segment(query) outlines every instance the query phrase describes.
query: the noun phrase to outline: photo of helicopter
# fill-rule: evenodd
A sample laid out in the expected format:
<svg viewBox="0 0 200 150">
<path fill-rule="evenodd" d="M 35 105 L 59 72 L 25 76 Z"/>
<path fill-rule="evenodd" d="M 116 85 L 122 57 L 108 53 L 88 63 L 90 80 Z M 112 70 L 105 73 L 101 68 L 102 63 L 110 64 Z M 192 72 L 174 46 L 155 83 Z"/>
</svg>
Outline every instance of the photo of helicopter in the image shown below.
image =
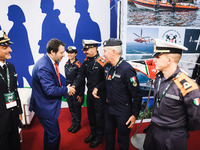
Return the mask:
<svg viewBox="0 0 200 150">
<path fill-rule="evenodd" d="M 134 39 L 134 41 L 141 43 L 147 43 L 148 42 L 149 43 L 154 40 L 152 39 L 154 38 L 152 38 L 149 36 L 144 36 L 143 38 L 142 34 L 143 30 L 141 28 L 140 37 L 138 34 L 134 33 L 132 33 L 138 37 L 139 38 Z"/>
</svg>

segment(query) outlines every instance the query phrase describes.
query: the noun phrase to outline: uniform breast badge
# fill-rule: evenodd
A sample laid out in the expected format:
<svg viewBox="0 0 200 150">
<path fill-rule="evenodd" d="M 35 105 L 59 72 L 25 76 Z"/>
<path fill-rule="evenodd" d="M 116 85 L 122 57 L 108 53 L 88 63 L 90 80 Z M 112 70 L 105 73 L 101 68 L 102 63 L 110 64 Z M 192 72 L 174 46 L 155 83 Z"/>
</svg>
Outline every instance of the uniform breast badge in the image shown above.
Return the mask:
<svg viewBox="0 0 200 150">
<path fill-rule="evenodd" d="M 137 80 L 135 76 L 133 77 L 131 77 L 130 80 L 134 87 L 138 86 L 137 85 Z"/>
<path fill-rule="evenodd" d="M 193 101 L 194 105 L 199 106 L 200 102 L 200 98 L 197 98 L 193 99 Z"/>
</svg>

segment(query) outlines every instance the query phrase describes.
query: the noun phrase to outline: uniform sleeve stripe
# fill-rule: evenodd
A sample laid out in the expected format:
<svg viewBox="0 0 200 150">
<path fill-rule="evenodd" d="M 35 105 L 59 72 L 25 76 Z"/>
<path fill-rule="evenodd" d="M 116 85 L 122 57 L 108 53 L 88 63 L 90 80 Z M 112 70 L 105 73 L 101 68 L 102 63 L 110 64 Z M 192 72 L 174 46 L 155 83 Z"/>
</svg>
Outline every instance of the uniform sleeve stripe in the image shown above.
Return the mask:
<svg viewBox="0 0 200 150">
<path fill-rule="evenodd" d="M 196 89 L 199 89 L 196 83 L 191 79 L 183 73 L 181 73 L 177 79 L 174 79 L 175 84 L 177 85 L 181 92 L 184 97 L 187 93 L 188 93 Z M 182 83 L 181 85 L 181 81 L 183 80 L 187 80 L 185 81 L 191 85 L 191 87 L 187 89 L 187 88 L 184 87 Z"/>
</svg>

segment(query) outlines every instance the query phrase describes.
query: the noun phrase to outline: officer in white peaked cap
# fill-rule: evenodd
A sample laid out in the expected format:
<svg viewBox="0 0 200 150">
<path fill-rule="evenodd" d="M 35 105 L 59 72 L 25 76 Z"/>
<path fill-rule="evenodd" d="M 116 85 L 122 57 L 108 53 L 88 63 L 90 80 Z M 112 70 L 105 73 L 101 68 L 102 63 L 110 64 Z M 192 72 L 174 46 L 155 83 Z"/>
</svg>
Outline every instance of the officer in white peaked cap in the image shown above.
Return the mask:
<svg viewBox="0 0 200 150">
<path fill-rule="evenodd" d="M 101 90 L 99 90 L 98 94 L 100 98 L 95 98 L 92 94 L 93 89 L 105 80 L 104 75 L 104 68 L 103 68 L 106 63 L 105 59 L 99 55 L 98 50 L 97 51 L 99 44 L 100 46 L 100 42 L 93 40 L 82 39 L 84 40 L 82 41 L 83 47 L 83 51 L 86 56 L 85 60 L 81 66 L 76 79 L 73 83 L 72 85 L 77 88 L 84 86 L 83 83 L 86 77 L 87 79 L 87 84 L 86 84 L 88 89 L 87 92 L 87 109 L 88 117 L 90 128 L 90 132 L 89 136 L 85 138 L 84 142 L 87 143 L 91 143 L 88 145 L 92 148 L 96 147 L 103 142 L 104 132 L 104 111 L 106 99 L 106 93 L 105 88 Z"/>
<path fill-rule="evenodd" d="M 99 47 L 97 46 L 101 43 L 100 42 L 93 40 L 82 40 L 83 45 L 83 49 L 84 51 L 90 48 L 97 47 Z"/>
<path fill-rule="evenodd" d="M 153 56 L 157 56 L 164 53 L 177 53 L 182 54 L 183 51 L 187 51 L 189 49 L 184 46 L 169 42 L 159 39 L 155 39 L 154 49 L 154 53 Z"/>
<path fill-rule="evenodd" d="M 193 80 L 180 70 L 178 63 L 181 58 L 182 52 L 188 50 L 186 47 L 173 43 L 168 42 L 158 39 L 155 40 L 154 52 L 156 69 L 160 71 L 156 75 L 154 86 L 154 104 L 150 126 L 143 132 L 146 132 L 146 137 L 144 143 L 144 150 L 187 150 L 187 144 L 188 132 L 198 130 L 200 129 L 200 91 L 199 87 Z"/>
</svg>

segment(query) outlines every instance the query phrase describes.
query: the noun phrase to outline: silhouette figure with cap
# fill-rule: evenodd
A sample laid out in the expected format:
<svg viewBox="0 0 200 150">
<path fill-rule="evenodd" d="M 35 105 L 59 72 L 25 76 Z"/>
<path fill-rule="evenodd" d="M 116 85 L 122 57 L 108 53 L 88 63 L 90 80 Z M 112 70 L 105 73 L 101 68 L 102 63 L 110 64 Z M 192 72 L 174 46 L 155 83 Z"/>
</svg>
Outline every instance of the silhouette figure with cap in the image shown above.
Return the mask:
<svg viewBox="0 0 200 150">
<path fill-rule="evenodd" d="M 67 47 L 71 45 L 73 45 L 73 41 L 67 28 L 66 25 L 59 20 L 60 11 L 57 9 L 54 10 L 54 4 L 53 0 L 41 0 L 40 9 L 41 7 L 42 13 L 45 13 L 46 15 L 43 22 L 42 27 L 42 32 L 41 39 L 38 43 L 39 47 L 40 45 L 39 52 L 40 53 L 46 53 L 46 44 L 50 39 L 54 38 L 58 39 L 62 41 L 66 44 Z"/>
<path fill-rule="evenodd" d="M 79 51 L 83 49 L 82 42 L 83 39 L 91 39 L 95 40 L 99 42 L 101 42 L 101 35 L 99 25 L 91 19 L 89 12 L 88 13 L 89 4 L 88 0 L 76 0 L 75 7 L 75 12 L 80 14 L 80 17 L 77 24 L 75 37 L 74 44 L 76 47 L 78 51 Z M 78 58 L 80 62 L 84 62 L 83 61 L 85 57 L 85 56 L 82 51 L 81 52 L 78 52 L 77 58 Z"/>
</svg>

